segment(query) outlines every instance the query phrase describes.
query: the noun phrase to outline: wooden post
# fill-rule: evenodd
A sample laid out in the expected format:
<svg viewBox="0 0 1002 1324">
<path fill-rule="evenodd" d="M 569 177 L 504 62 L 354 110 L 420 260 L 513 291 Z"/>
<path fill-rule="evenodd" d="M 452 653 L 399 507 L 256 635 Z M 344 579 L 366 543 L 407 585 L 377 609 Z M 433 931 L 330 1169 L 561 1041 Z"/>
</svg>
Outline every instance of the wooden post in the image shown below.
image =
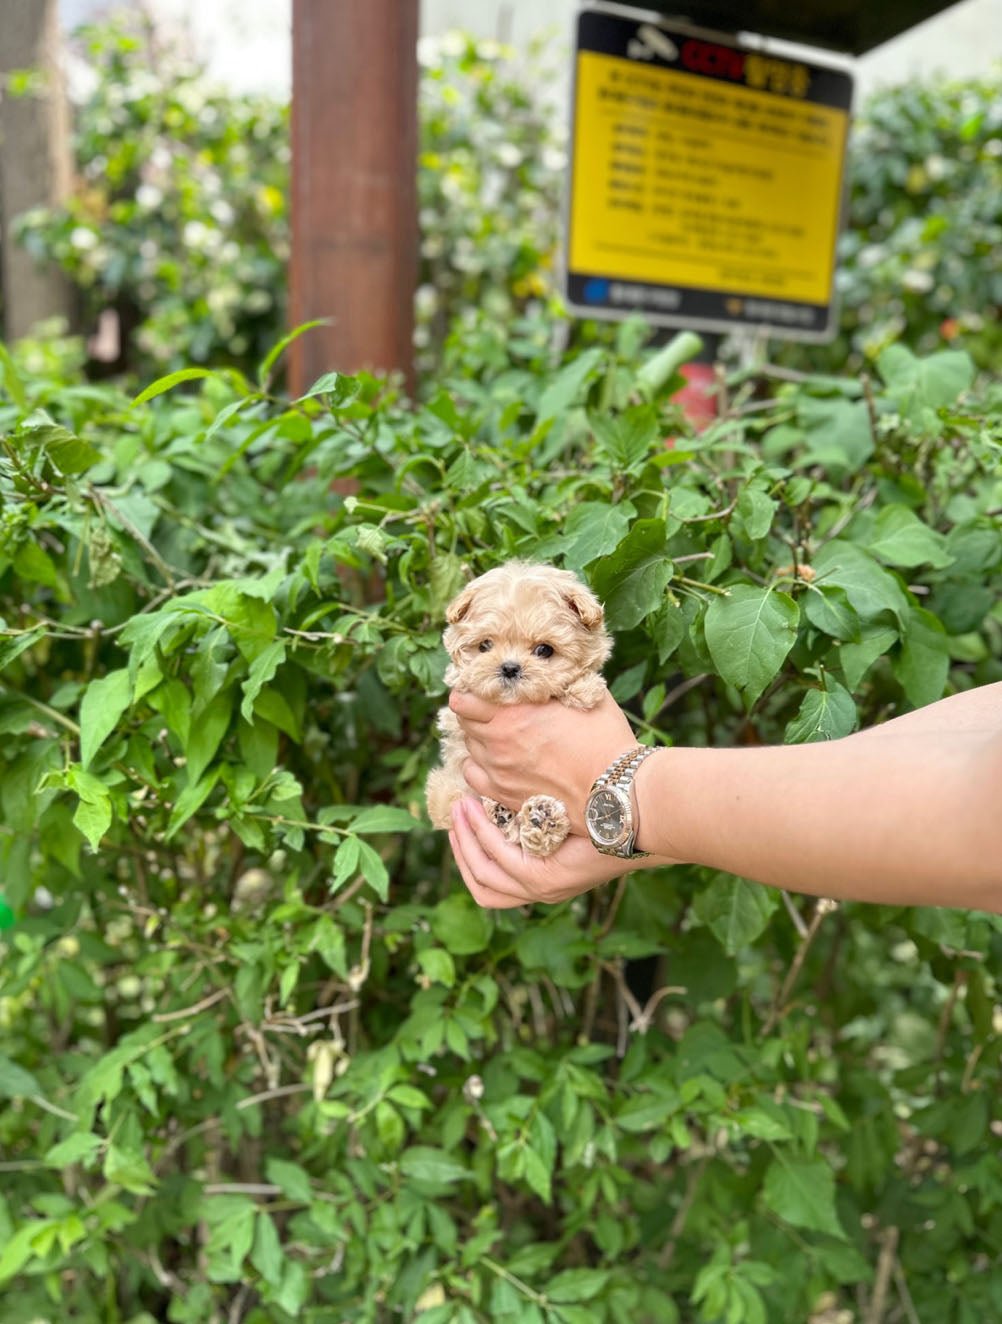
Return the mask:
<svg viewBox="0 0 1002 1324">
<path fill-rule="evenodd" d="M 29 334 L 37 321 L 57 316 L 72 320 L 75 308 L 72 287 L 55 264 L 40 265 L 14 237 L 14 220 L 33 207 L 55 205 L 65 200 L 71 185 L 68 111 L 58 61 L 57 0 L 0 0 L 0 157 L 0 229 L 2 233 L 3 332 L 9 341 Z M 39 86 L 22 96 L 10 96 L 6 77 L 14 71 L 31 69 L 40 75 Z"/>
<path fill-rule="evenodd" d="M 306 332 L 290 349 L 290 389 L 296 395 L 327 371 L 399 370 L 413 390 L 413 300 L 417 277 L 418 247 L 416 176 L 418 0 L 293 0 L 292 186 L 291 207 L 290 319 L 293 326 L 317 318 L 331 318 L 331 325 Z"/>
</svg>

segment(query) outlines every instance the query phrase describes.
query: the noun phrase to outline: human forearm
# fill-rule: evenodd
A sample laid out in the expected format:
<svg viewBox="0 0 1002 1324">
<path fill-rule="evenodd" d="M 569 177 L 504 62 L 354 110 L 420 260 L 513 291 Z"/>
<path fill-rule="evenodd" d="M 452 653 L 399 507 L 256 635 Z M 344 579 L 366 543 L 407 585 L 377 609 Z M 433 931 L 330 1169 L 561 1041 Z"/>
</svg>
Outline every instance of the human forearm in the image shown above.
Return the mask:
<svg viewBox="0 0 1002 1324">
<path fill-rule="evenodd" d="M 898 734 L 888 731 L 880 741 L 866 733 L 830 743 L 757 749 L 673 749 L 660 752 L 643 764 L 636 781 L 641 826 L 639 844 L 642 848 L 801 892 L 898 904 L 939 904 L 1002 911 L 1002 816 L 996 810 L 1002 785 L 1002 746 L 999 735 L 987 736 L 980 730 L 910 732 L 903 723 Z"/>
</svg>

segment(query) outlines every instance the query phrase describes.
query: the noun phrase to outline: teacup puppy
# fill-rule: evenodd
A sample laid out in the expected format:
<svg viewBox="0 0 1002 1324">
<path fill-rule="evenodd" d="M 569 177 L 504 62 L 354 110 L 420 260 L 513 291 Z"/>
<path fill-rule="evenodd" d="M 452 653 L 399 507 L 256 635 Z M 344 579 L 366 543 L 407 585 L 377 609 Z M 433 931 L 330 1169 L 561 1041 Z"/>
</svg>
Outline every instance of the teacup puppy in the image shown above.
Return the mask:
<svg viewBox="0 0 1002 1324">
<path fill-rule="evenodd" d="M 447 607 L 443 642 L 451 660 L 444 677 L 450 688 L 470 692 L 494 704 L 541 703 L 555 698 L 570 706 L 585 709 L 595 706 L 606 692 L 601 669 L 611 650 L 600 602 L 570 571 L 515 560 L 486 573 L 464 588 Z M 489 815 L 509 840 L 533 855 L 544 856 L 553 853 L 568 834 L 569 822 L 564 804 L 551 796 L 533 796 L 514 812 L 487 797 L 482 800 Z M 457 718 L 447 706 L 439 711 L 442 766 L 432 771 L 425 788 L 429 813 L 435 828 L 449 828 L 451 804 L 471 792 L 461 772 L 468 754 Z"/>
</svg>

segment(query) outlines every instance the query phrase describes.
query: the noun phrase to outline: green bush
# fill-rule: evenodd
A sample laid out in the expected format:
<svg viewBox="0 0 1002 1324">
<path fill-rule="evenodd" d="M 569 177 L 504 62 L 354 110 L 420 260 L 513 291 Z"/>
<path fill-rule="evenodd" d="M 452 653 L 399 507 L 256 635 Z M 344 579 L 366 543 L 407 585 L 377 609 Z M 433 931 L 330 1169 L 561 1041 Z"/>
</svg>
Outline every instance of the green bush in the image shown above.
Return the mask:
<svg viewBox="0 0 1002 1324">
<path fill-rule="evenodd" d="M 966 356 L 885 350 L 872 383 L 818 378 L 768 394 L 759 379 L 733 379 L 726 414 L 698 439 L 664 400 L 686 342 L 646 359 L 629 324 L 615 343 L 556 362 L 526 325 L 508 362 L 475 372 L 468 345 L 456 374 L 425 407 L 409 408 L 379 380 L 331 375 L 291 404 L 235 371 L 177 373 L 136 400 L 75 380 L 57 360 L 4 358 L 0 484 L 0 878 L 17 923 L 0 937 L 0 1276 L 4 1324 L 169 1320 L 569 1324 L 830 1319 L 872 1300 L 876 1264 L 894 1268 L 883 1317 L 979 1324 L 1002 1313 L 1002 1191 L 991 1141 L 1001 1127 L 998 916 L 815 903 L 693 867 L 661 871 L 536 914 L 476 910 L 420 803 L 443 695 L 442 608 L 466 577 L 513 555 L 551 559 L 582 572 L 603 598 L 618 645 L 607 675 L 645 740 L 719 744 L 828 738 L 1002 675 L 1001 396 L 973 394 Z"/>
</svg>

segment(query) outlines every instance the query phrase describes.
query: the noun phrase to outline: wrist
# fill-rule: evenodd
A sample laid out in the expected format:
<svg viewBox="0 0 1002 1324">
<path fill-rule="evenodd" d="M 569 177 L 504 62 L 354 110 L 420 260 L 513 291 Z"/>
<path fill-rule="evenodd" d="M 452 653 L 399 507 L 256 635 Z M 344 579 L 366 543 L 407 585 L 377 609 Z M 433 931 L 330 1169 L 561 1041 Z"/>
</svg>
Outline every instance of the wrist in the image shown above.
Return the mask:
<svg viewBox="0 0 1002 1324">
<path fill-rule="evenodd" d="M 682 863 L 691 860 L 684 843 L 686 813 L 681 769 L 687 750 L 665 747 L 657 750 L 641 764 L 634 777 L 634 791 L 639 822 L 635 848 L 654 857 L 661 863 Z"/>
</svg>

